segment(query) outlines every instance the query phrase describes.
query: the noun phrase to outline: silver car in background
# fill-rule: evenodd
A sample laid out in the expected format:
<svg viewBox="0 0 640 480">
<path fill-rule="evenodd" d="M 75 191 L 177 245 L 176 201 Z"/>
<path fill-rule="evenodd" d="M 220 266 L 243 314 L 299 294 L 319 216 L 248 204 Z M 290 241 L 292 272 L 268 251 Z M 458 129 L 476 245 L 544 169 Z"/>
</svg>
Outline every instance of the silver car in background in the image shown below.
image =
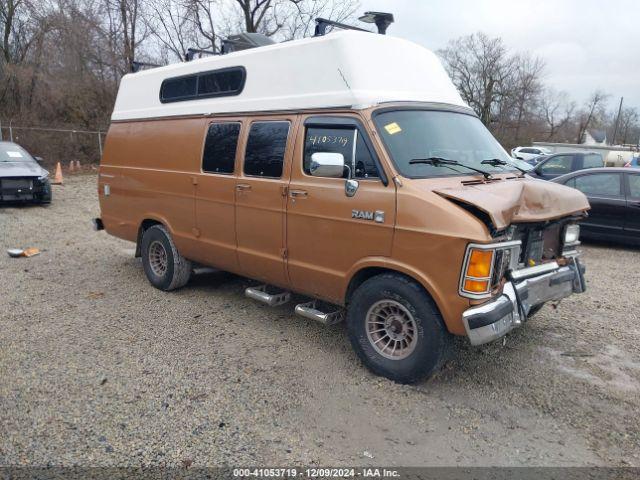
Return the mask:
<svg viewBox="0 0 640 480">
<path fill-rule="evenodd" d="M 51 187 L 48 171 L 41 167 L 36 159 L 20 146 L 14 143 L 0 141 L 0 202 L 31 202 L 47 204 L 52 201 Z"/>
</svg>

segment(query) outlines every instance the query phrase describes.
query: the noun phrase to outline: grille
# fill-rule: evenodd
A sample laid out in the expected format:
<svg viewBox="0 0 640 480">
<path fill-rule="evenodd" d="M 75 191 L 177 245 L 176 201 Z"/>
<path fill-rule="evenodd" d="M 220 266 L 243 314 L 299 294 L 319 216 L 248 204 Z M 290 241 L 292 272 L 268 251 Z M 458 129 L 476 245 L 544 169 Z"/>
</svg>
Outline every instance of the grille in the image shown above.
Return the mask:
<svg viewBox="0 0 640 480">
<path fill-rule="evenodd" d="M 562 245 L 561 238 L 562 227 L 558 224 L 553 224 L 546 227 L 539 225 L 532 225 L 528 226 L 522 225 L 518 226 L 514 238 L 522 241 L 522 247 L 519 262 L 527 266 L 536 265 L 545 260 L 551 260 L 560 257 Z"/>
<path fill-rule="evenodd" d="M 10 190 L 28 190 L 32 189 L 33 183 L 31 179 L 0 179 L 0 184 L 3 189 Z"/>
<path fill-rule="evenodd" d="M 497 250 L 495 254 L 494 265 L 493 272 L 491 280 L 491 287 L 495 288 L 501 281 L 506 272 L 507 268 L 509 267 L 511 256 L 511 250 Z"/>
</svg>

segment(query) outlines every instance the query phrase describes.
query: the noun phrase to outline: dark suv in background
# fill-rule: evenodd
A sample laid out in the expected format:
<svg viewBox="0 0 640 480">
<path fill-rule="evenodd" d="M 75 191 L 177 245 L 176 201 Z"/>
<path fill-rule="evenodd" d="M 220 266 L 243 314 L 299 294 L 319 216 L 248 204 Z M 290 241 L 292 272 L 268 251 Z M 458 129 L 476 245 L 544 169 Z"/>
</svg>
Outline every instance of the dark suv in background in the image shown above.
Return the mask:
<svg viewBox="0 0 640 480">
<path fill-rule="evenodd" d="M 535 160 L 534 167 L 531 171 L 527 172 L 531 177 L 548 180 L 580 170 L 591 168 L 597 168 L 604 167 L 604 162 L 603 157 L 599 153 L 585 152 L 566 152 L 540 157 Z"/>
</svg>

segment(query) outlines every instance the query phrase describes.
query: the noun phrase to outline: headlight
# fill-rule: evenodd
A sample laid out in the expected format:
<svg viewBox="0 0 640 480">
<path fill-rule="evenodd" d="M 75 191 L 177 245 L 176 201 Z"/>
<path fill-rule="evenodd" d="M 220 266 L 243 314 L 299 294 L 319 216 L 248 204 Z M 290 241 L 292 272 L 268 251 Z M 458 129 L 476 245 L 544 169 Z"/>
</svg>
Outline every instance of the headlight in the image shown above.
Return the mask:
<svg viewBox="0 0 640 480">
<path fill-rule="evenodd" d="M 48 178 L 49 176 L 49 172 L 47 171 L 43 171 L 44 173 L 40 176 L 38 178 L 39 181 L 42 181 Z"/>
<path fill-rule="evenodd" d="M 580 228 L 578 224 L 572 224 L 567 226 L 565 230 L 564 244 L 565 248 L 567 246 L 575 245 L 579 243 Z"/>
</svg>

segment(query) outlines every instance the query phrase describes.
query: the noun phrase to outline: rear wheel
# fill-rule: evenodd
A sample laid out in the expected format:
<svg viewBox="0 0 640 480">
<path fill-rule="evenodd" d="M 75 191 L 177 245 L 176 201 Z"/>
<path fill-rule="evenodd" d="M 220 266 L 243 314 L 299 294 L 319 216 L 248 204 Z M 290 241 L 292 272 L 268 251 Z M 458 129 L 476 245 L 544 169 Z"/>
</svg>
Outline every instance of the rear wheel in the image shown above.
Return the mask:
<svg viewBox="0 0 640 480">
<path fill-rule="evenodd" d="M 166 291 L 177 289 L 187 284 L 190 278 L 192 269 L 192 263 L 181 255 L 178 251 L 169 233 L 163 225 L 155 225 L 145 230 L 142 238 L 141 253 L 144 271 L 149 281 L 154 287 Z"/>
<path fill-rule="evenodd" d="M 438 369 L 445 358 L 451 341 L 451 336 L 446 330 L 439 312 L 433 301 L 420 285 L 400 274 L 382 274 L 366 281 L 354 292 L 347 313 L 347 320 L 349 335 L 353 347 L 365 365 L 375 373 L 400 383 L 414 383 L 430 376 Z"/>
</svg>

